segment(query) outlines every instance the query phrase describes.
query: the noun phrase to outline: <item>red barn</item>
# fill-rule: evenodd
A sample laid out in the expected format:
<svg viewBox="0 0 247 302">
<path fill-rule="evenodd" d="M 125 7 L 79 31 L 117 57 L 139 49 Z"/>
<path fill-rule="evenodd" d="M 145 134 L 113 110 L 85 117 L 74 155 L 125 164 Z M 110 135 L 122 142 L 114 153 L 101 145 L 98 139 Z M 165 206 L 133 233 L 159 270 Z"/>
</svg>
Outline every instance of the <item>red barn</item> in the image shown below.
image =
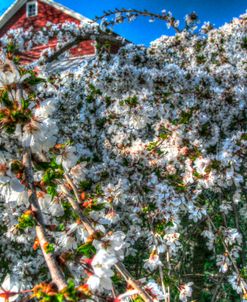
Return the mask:
<svg viewBox="0 0 247 302">
<path fill-rule="evenodd" d="M 48 23 L 59 24 L 66 22 L 72 22 L 78 24 L 89 21 L 89 19 L 77 13 L 62 5 L 51 0 L 16 0 L 3 15 L 0 19 L 0 38 L 6 34 L 11 29 L 23 28 L 25 30 L 32 28 L 38 31 Z M 88 56 L 94 55 L 95 53 L 94 41 L 84 41 L 69 50 L 72 58 Z M 24 53 L 21 57 L 23 63 L 29 63 L 38 59 L 43 51 L 48 48 L 52 48 L 56 46 L 56 39 L 50 39 L 49 44 L 40 46 L 33 47 L 30 51 Z"/>
</svg>

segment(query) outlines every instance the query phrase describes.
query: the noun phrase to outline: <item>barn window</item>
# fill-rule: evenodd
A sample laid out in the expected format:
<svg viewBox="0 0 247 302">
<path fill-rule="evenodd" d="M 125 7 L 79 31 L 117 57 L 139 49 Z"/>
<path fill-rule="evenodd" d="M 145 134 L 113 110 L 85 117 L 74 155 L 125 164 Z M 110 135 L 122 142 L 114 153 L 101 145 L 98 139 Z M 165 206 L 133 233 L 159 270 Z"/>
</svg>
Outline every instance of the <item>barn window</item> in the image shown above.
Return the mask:
<svg viewBox="0 0 247 302">
<path fill-rule="evenodd" d="M 26 11 L 27 17 L 32 17 L 37 15 L 38 13 L 38 5 L 37 1 L 32 1 L 34 2 L 28 2 L 26 6 Z"/>
</svg>

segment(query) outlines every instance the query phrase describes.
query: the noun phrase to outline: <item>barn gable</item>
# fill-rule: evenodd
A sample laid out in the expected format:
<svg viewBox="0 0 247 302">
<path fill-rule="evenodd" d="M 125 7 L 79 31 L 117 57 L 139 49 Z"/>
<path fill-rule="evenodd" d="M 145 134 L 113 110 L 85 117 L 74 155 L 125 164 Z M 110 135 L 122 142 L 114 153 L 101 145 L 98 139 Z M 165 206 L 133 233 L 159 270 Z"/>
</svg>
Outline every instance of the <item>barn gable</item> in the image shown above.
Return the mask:
<svg viewBox="0 0 247 302">
<path fill-rule="evenodd" d="M 16 0 L 13 4 L 3 15 L 0 19 L 0 36 L 4 33 L 11 28 L 17 28 L 21 27 L 26 28 L 32 26 L 44 26 L 48 21 L 56 24 L 64 22 L 65 20 L 77 23 L 86 22 L 93 22 L 93 21 L 81 15 L 62 5 L 51 0 Z M 35 2 L 37 5 L 37 15 L 29 17 L 27 15 L 27 8 L 28 4 L 34 4 Z"/>
<path fill-rule="evenodd" d="M 31 27 L 37 31 L 43 27 L 49 22 L 57 24 L 68 22 L 73 22 L 77 24 L 90 22 L 92 23 L 93 21 L 51 0 L 17 0 L 3 15 L 0 19 L 0 38 L 11 29 L 15 29 L 22 28 L 27 30 Z M 71 57 L 79 57 L 87 55 L 95 55 L 95 49 L 93 41 L 84 41 L 72 49 L 71 50 Z M 28 63 L 38 59 L 43 50 L 49 47 L 55 47 L 56 41 L 52 40 L 49 44 L 33 48 L 30 52 L 23 54 L 22 59 L 23 63 Z"/>
</svg>

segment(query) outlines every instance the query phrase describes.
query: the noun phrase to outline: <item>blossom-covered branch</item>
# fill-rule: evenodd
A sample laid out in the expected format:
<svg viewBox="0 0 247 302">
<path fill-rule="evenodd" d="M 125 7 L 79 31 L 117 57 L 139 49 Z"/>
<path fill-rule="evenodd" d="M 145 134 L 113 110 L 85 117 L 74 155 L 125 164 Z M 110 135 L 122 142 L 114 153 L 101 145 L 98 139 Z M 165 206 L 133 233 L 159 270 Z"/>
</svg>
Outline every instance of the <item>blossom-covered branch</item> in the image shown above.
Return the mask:
<svg viewBox="0 0 247 302">
<path fill-rule="evenodd" d="M 111 10 L 105 11 L 103 15 L 95 18 L 95 21 L 101 21 L 101 29 L 106 29 L 110 26 L 113 26 L 117 24 L 122 23 L 126 20 L 130 22 L 134 21 L 136 18 L 142 16 L 150 18 L 150 22 L 154 22 L 156 20 L 161 20 L 166 22 L 168 26 L 168 27 L 172 27 L 175 31 L 179 33 L 180 32 L 179 25 L 179 21 L 177 20 L 173 17 L 171 12 L 167 12 L 166 10 L 162 10 L 162 13 L 160 14 L 149 12 L 151 11 L 143 10 L 143 11 L 135 9 L 118 9 L 116 8 L 115 10 Z M 108 17 L 113 17 L 113 18 L 109 20 Z"/>
</svg>

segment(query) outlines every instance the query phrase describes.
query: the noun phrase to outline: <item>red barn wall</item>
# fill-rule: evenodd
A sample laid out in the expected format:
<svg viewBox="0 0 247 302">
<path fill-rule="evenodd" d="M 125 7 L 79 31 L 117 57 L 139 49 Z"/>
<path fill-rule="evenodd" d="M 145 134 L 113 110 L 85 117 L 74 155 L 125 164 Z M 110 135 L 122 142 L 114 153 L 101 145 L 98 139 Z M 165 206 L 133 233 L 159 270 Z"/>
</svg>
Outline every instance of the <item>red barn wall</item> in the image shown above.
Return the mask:
<svg viewBox="0 0 247 302">
<path fill-rule="evenodd" d="M 26 4 L 21 7 L 18 11 L 0 30 L 0 37 L 4 35 L 8 30 L 12 29 L 23 28 L 27 30 L 32 27 L 38 31 L 42 27 L 46 26 L 47 22 L 50 22 L 54 24 L 65 23 L 66 21 L 75 23 L 80 24 L 79 20 L 52 6 L 41 1 L 38 1 L 38 16 L 28 17 L 27 19 L 26 12 Z M 70 51 L 72 57 L 75 57 L 95 54 L 95 49 L 93 41 L 85 41 L 82 42 Z M 31 62 L 39 58 L 40 55 L 43 50 L 50 47 L 55 47 L 56 43 L 54 39 L 46 45 L 35 47 L 30 51 L 22 55 L 22 59 L 23 63 Z"/>
</svg>

